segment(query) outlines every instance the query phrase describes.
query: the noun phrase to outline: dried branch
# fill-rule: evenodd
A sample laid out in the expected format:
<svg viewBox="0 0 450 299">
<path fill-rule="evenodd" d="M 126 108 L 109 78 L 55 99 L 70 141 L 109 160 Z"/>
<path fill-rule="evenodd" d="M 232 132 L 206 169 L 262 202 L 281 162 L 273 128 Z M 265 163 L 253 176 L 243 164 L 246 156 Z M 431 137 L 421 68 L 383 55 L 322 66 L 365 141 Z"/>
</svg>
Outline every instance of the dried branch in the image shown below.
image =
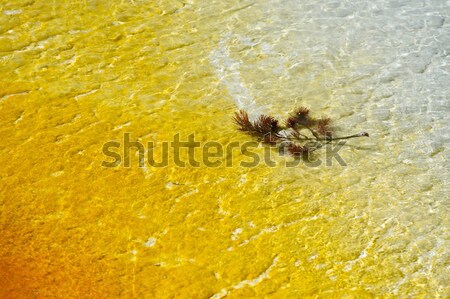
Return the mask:
<svg viewBox="0 0 450 299">
<path fill-rule="evenodd" d="M 278 144 L 279 149 L 283 149 L 285 153 L 298 157 L 304 157 L 316 150 L 333 141 L 361 137 L 369 137 L 368 132 L 362 132 L 352 135 L 340 137 L 334 137 L 330 118 L 324 117 L 317 119 L 312 118 L 309 114 L 310 110 L 305 107 L 299 107 L 289 116 L 285 122 L 285 127 L 279 126 L 278 120 L 271 116 L 267 115 L 261 115 L 252 123 L 249 119 L 247 112 L 243 110 L 236 112 L 233 118 L 240 130 L 256 136 L 264 143 L 269 144 Z"/>
</svg>

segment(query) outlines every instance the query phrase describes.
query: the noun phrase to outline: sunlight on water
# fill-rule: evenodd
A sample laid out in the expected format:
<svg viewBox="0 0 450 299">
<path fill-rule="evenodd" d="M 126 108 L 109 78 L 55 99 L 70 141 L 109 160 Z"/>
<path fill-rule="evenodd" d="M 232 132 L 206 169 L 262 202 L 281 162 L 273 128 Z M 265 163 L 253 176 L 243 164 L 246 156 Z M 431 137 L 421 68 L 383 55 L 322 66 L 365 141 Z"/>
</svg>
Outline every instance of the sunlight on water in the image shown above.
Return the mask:
<svg viewBox="0 0 450 299">
<path fill-rule="evenodd" d="M 448 168 L 449 60 L 449 5 L 443 1 L 382 1 L 374 2 L 294 1 L 193 1 L 40 1 L 1 1 L 0 24 L 0 123 L 0 179 L 0 298 L 441 298 L 450 297 Z M 163 142 L 172 140 L 177 133 L 184 142 L 193 133 L 197 142 L 217 141 L 223 145 L 253 140 L 237 130 L 231 118 L 237 109 L 246 109 L 252 117 L 268 112 L 281 120 L 299 105 L 307 105 L 317 117 L 323 114 L 332 117 L 339 133 L 368 131 L 372 137 L 350 141 L 338 153 L 348 165 L 323 161 L 318 167 L 284 167 L 287 157 L 272 156 L 276 164 L 271 167 L 262 163 L 249 169 L 238 165 L 249 158 L 237 149 L 225 154 L 216 167 L 207 167 L 200 150 L 188 142 L 200 164 L 180 167 L 171 159 L 166 168 L 149 165 L 148 154 L 160 161 L 164 153 Z M 123 151 L 124 133 L 145 145 L 144 158 L 131 151 L 131 166 L 101 167 L 107 158 L 101 149 L 106 142 L 118 141 Z M 263 158 L 267 148 L 262 146 L 252 150 Z M 181 152 L 181 160 L 188 162 L 188 151 Z"/>
</svg>

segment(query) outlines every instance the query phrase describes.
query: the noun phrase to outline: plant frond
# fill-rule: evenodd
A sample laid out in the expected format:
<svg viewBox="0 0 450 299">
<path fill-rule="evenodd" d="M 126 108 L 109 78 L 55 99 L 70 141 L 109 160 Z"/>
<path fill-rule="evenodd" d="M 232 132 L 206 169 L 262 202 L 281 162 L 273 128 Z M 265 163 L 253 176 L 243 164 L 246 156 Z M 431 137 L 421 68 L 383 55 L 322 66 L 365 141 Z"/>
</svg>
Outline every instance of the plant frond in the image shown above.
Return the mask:
<svg viewBox="0 0 450 299">
<path fill-rule="evenodd" d="M 302 106 L 295 110 L 294 115 L 300 120 L 306 120 L 309 116 L 309 112 L 310 112 L 309 108 Z"/>
<path fill-rule="evenodd" d="M 316 122 L 316 120 L 315 120 L 309 116 L 309 112 L 310 112 L 309 108 L 303 106 L 296 109 L 293 114 L 291 114 L 289 118 L 286 121 L 286 126 L 292 128 L 294 128 L 299 125 L 307 127 L 313 126 Z"/>
<path fill-rule="evenodd" d="M 294 129 L 298 123 L 298 121 L 296 117 L 292 116 L 290 116 L 286 121 L 286 127 L 291 128 L 293 128 Z"/>
<path fill-rule="evenodd" d="M 269 134 L 265 134 L 262 141 L 267 144 L 275 145 L 279 139 L 279 138 L 276 134 L 268 133 Z"/>
<path fill-rule="evenodd" d="M 299 144 L 289 143 L 286 148 L 287 148 L 288 153 L 292 155 L 293 156 L 303 156 L 308 154 L 309 152 L 309 148 L 305 146 L 297 145 Z"/>
<path fill-rule="evenodd" d="M 253 126 L 255 131 L 262 134 L 265 134 L 273 132 L 277 132 L 281 129 L 278 126 L 278 120 L 271 116 L 265 115 L 260 115 L 258 119 L 254 121 Z"/>
<path fill-rule="evenodd" d="M 317 122 L 317 131 L 320 135 L 328 137 L 332 137 L 332 130 L 331 123 L 331 119 L 327 117 L 321 117 Z"/>
<path fill-rule="evenodd" d="M 255 129 L 253 125 L 250 121 L 247 112 L 243 110 L 239 110 L 241 111 L 236 112 L 234 117 L 233 118 L 234 122 L 239 126 L 239 130 L 248 132 L 250 131 L 254 131 Z"/>
</svg>

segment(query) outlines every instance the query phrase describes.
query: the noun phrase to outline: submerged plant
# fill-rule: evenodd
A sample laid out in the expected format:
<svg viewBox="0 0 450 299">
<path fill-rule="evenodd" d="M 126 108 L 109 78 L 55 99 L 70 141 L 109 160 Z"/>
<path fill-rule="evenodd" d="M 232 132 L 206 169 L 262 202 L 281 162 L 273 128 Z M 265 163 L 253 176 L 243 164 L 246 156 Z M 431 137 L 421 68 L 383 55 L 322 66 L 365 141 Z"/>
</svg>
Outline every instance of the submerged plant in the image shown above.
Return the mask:
<svg viewBox="0 0 450 299">
<path fill-rule="evenodd" d="M 311 153 L 322 147 L 326 144 L 339 140 L 361 137 L 369 137 L 368 132 L 361 132 L 356 134 L 340 137 L 334 136 L 334 130 L 331 124 L 331 119 L 327 117 L 322 117 L 317 119 L 310 116 L 310 110 L 305 107 L 300 107 L 288 116 L 284 126 L 280 126 L 278 120 L 271 116 L 265 115 L 261 115 L 251 123 L 247 112 L 243 110 L 236 112 L 233 118 L 239 130 L 256 137 L 262 142 L 267 144 L 276 145 L 282 153 L 298 157 L 307 157 Z"/>
</svg>

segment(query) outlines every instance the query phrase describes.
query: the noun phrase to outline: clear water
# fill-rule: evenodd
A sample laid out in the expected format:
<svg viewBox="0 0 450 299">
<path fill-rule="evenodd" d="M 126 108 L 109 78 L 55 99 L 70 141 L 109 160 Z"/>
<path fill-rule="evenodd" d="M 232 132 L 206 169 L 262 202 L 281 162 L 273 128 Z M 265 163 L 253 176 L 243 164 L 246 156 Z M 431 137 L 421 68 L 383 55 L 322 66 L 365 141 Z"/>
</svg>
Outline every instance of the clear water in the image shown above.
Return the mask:
<svg viewBox="0 0 450 299">
<path fill-rule="evenodd" d="M 286 110 L 300 103 L 332 115 L 342 127 L 368 130 L 373 137 L 348 157 L 351 165 L 345 168 L 326 170 L 348 182 L 337 188 L 333 188 L 332 197 L 351 193 L 355 202 L 343 204 L 347 217 L 364 217 L 366 228 L 372 236 L 357 258 L 346 263 L 345 270 L 351 270 L 355 262 L 366 260 L 383 260 L 383 256 L 398 263 L 397 277 L 377 286 L 369 284 L 365 287 L 377 294 L 386 292 L 399 296 L 420 296 L 416 285 L 407 290 L 404 286 L 419 280 L 428 295 L 448 297 L 448 219 L 449 213 L 448 168 L 449 83 L 449 3 L 444 1 L 378 1 L 374 2 L 306 1 L 268 1 L 263 4 L 255 3 L 244 9 L 229 15 L 225 21 L 230 29 L 222 33 L 218 48 L 211 53 L 210 58 L 222 83 L 226 85 L 237 106 L 250 111 L 276 112 L 284 116 Z"/>
<path fill-rule="evenodd" d="M 310 298 L 446 298 L 450 296 L 448 159 L 450 84 L 450 3 L 445 1 L 263 1 L 131 1 L 1 1 L 0 28 L 0 129 L 0 231 L 0 296 L 27 298 Z M 185 139 L 193 132 L 200 141 L 243 142 L 252 139 L 236 130 L 230 118 L 237 109 L 246 109 L 252 117 L 265 112 L 282 119 L 298 105 L 309 106 L 315 115 L 325 114 L 332 117 L 340 134 L 367 131 L 372 137 L 350 142 L 339 152 L 347 165 L 287 168 L 282 165 L 251 167 L 178 167 L 172 162 L 165 168 L 137 167 L 102 168 L 102 145 L 128 132 L 136 141 L 162 143 L 178 133 Z M 246 159 L 240 152 L 231 155 L 238 162 Z"/>
</svg>

